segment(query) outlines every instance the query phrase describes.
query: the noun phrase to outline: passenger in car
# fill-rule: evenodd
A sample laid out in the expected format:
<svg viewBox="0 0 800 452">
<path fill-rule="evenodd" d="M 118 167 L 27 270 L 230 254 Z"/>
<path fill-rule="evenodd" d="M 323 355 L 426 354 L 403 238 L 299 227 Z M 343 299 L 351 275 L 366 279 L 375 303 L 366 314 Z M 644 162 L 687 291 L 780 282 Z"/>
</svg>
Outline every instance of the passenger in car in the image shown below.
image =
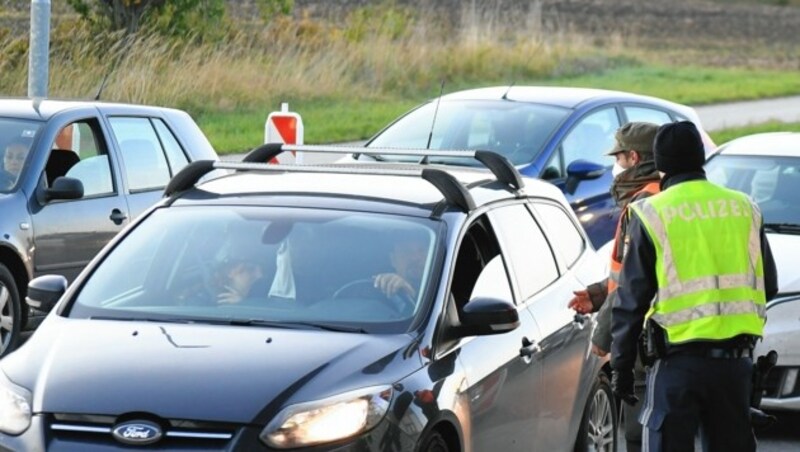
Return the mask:
<svg viewBox="0 0 800 452">
<path fill-rule="evenodd" d="M 47 177 L 48 185 L 51 187 L 56 178 L 63 176 L 76 164 L 80 161 L 80 157 L 73 149 L 73 130 L 74 124 L 69 124 L 61 129 L 54 142 L 52 148 L 50 155 L 46 164 L 45 172 Z"/>
<path fill-rule="evenodd" d="M 248 259 L 234 259 L 225 264 L 222 274 L 223 279 L 222 286 L 222 291 L 218 294 L 217 303 L 222 304 L 235 304 L 250 296 L 251 290 L 257 281 L 263 278 L 263 272 L 261 267 L 258 263 Z"/>
</svg>

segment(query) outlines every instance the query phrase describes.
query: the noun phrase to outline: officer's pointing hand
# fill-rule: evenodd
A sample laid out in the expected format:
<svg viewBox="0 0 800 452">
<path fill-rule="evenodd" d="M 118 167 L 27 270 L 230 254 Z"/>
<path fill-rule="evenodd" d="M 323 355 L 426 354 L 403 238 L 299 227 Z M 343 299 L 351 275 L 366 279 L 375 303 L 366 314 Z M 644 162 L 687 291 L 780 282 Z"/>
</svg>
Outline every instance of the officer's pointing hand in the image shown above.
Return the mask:
<svg viewBox="0 0 800 452">
<path fill-rule="evenodd" d="M 592 312 L 593 306 L 589 294 L 587 290 L 579 290 L 574 292 L 574 297 L 568 302 L 568 307 L 580 314 L 587 314 Z"/>
<path fill-rule="evenodd" d="M 635 396 L 634 391 L 634 374 L 633 370 L 616 370 L 615 368 L 612 372 L 612 379 L 611 384 L 613 393 L 624 402 L 632 406 L 638 402 L 638 397 Z"/>
</svg>

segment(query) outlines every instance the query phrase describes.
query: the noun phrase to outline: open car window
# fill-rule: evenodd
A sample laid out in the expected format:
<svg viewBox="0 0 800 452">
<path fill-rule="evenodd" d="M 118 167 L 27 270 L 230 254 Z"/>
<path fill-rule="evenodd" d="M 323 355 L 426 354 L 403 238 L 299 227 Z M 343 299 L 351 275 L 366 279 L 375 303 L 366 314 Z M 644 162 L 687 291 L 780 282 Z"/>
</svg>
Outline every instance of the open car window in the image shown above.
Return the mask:
<svg viewBox="0 0 800 452">
<path fill-rule="evenodd" d="M 69 311 L 69 317 L 94 317 L 128 319 L 154 319 L 217 322 L 251 322 L 308 323 L 335 325 L 370 332 L 404 332 L 425 305 L 437 252 L 440 223 L 432 220 L 364 213 L 311 210 L 296 208 L 232 207 L 181 207 L 156 211 L 110 253 L 81 288 Z"/>
</svg>

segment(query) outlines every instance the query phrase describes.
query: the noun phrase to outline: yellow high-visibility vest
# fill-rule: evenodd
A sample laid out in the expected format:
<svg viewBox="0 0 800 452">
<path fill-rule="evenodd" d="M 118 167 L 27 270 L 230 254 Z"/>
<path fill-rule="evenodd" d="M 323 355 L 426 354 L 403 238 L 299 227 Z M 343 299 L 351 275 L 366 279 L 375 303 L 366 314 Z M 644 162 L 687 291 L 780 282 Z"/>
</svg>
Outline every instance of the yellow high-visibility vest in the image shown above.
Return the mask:
<svg viewBox="0 0 800 452">
<path fill-rule="evenodd" d="M 761 215 L 758 206 L 742 193 L 718 186 L 705 180 L 682 182 L 658 194 L 631 204 L 629 211 L 640 219 L 656 250 L 656 269 L 658 292 L 646 317 L 656 322 L 666 331 L 668 342 L 674 344 L 703 340 L 725 340 L 741 334 L 761 336 L 766 316 L 766 307 L 760 237 Z"/>
</svg>

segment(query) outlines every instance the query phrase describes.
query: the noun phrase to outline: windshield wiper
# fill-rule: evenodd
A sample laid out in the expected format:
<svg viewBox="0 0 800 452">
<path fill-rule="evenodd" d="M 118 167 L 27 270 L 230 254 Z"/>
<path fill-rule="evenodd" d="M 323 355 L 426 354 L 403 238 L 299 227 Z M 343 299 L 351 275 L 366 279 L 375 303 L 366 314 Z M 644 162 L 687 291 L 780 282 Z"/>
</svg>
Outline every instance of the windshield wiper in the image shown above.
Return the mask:
<svg viewBox="0 0 800 452">
<path fill-rule="evenodd" d="M 767 230 L 776 232 L 781 233 L 789 233 L 800 234 L 800 224 L 792 223 L 765 223 L 763 227 Z"/>
<path fill-rule="evenodd" d="M 195 323 L 198 321 L 191 319 L 169 318 L 156 318 L 134 317 L 124 317 L 102 316 L 90 316 L 89 319 L 92 320 L 101 320 L 124 321 L 129 321 L 133 322 L 138 321 L 146 322 L 163 323 L 175 323 L 188 324 Z"/>
<path fill-rule="evenodd" d="M 308 327 L 321 330 L 337 332 L 357 333 L 364 334 L 368 333 L 365 329 L 358 327 L 351 327 L 322 323 L 295 321 L 278 321 L 255 319 L 230 319 L 226 323 L 239 326 L 262 326 L 282 328 L 301 328 Z"/>
</svg>

